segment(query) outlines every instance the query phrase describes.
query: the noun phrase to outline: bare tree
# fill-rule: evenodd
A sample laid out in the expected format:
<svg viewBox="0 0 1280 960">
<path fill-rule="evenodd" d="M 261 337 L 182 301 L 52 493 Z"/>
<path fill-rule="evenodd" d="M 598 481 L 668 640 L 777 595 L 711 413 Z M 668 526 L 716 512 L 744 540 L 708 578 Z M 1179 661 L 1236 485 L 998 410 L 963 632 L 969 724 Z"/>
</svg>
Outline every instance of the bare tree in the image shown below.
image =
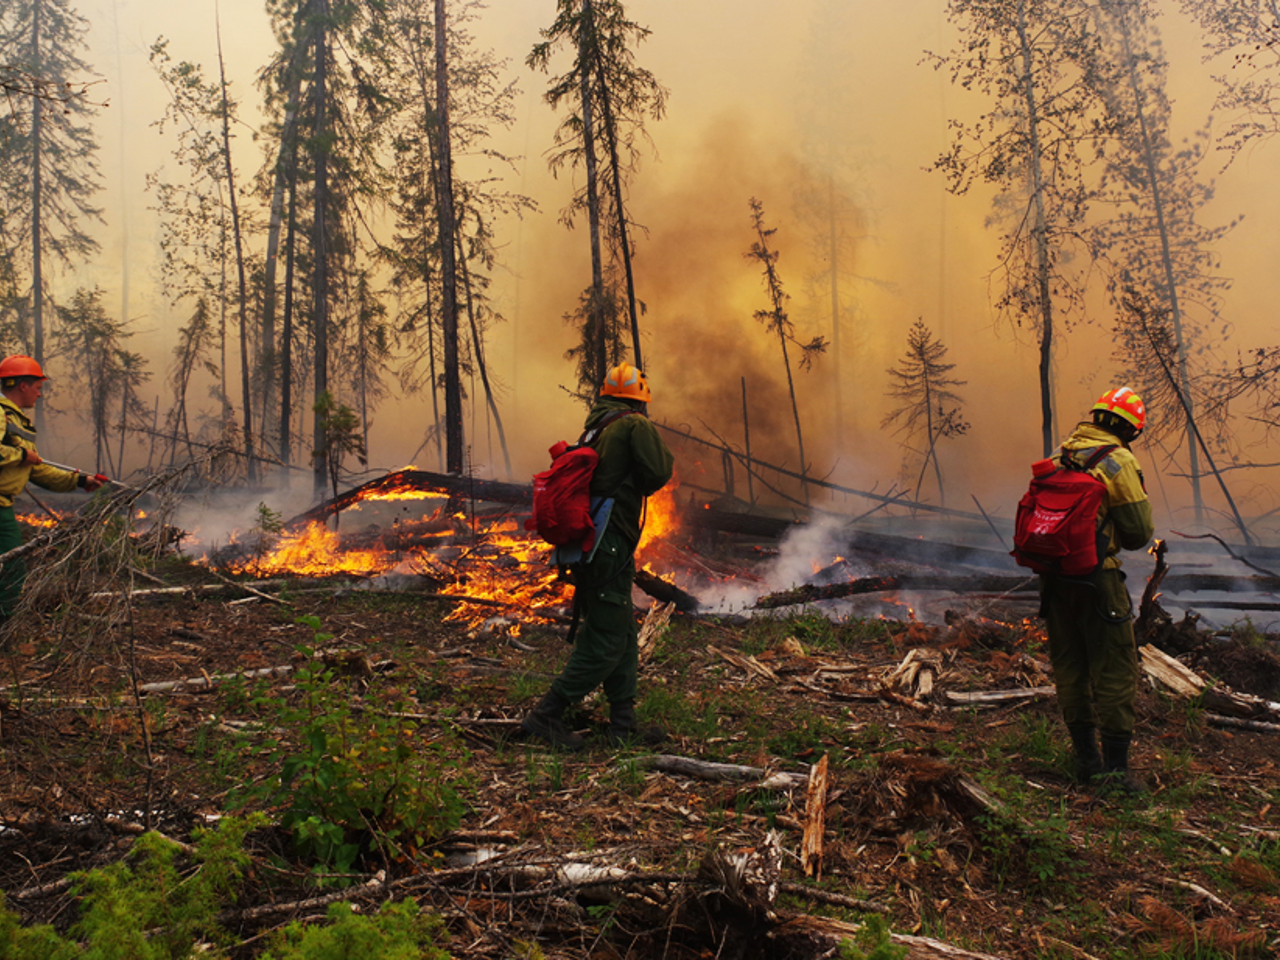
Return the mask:
<svg viewBox="0 0 1280 960">
<path fill-rule="evenodd" d="M 1208 60 L 1230 58 L 1227 71 L 1213 76 L 1219 87 L 1215 108 L 1230 118 L 1220 141 L 1233 160 L 1246 145 L 1272 137 L 1280 131 L 1280 0 L 1181 0 L 1182 9 L 1196 18 L 1203 29 Z"/>
<path fill-rule="evenodd" d="M 950 0 L 949 17 L 962 33 L 962 46 L 947 57 L 935 57 L 936 65 L 949 67 L 953 83 L 988 96 L 990 108 L 974 123 L 952 122 L 953 144 L 933 165 L 947 176 L 950 191 L 963 195 L 976 180 L 992 184 L 1000 191 L 991 221 L 1004 229 L 997 269 L 997 309 L 1019 327 L 1032 328 L 1039 343 L 1040 415 L 1043 453 L 1047 456 L 1055 444 L 1053 359 L 1059 328 L 1081 313 L 1083 292 L 1079 279 L 1063 268 L 1075 250 L 1085 251 L 1079 240 L 1091 193 L 1080 151 L 1083 143 L 1108 131 L 1100 123 L 1098 72 L 1106 68 L 1085 0 Z"/>
<path fill-rule="evenodd" d="M 1168 309 L 1155 306 L 1137 291 L 1130 289 L 1124 292 L 1122 305 L 1127 318 L 1118 326 L 1117 336 L 1124 349 L 1125 360 L 1138 374 L 1147 403 L 1177 415 L 1156 419 L 1156 438 L 1160 435 L 1160 420 L 1176 425 L 1183 424 L 1203 457 L 1227 504 L 1233 521 L 1247 544 L 1252 544 L 1253 540 L 1201 428 L 1207 425 L 1215 427 L 1215 435 L 1221 438 L 1226 433 L 1227 405 L 1220 401 L 1200 404 L 1198 413 L 1194 411 L 1196 397 L 1190 392 L 1195 387 L 1184 380 L 1178 366 L 1181 342 Z"/>
<path fill-rule="evenodd" d="M 1203 521 L 1204 504 L 1201 486 L 1201 445 L 1196 441 L 1193 351 L 1202 357 L 1210 342 L 1224 340 L 1227 332 L 1218 308 L 1229 281 L 1218 273 L 1214 246 L 1235 224 L 1209 227 L 1199 222 L 1200 213 L 1212 196 L 1213 187 L 1199 176 L 1207 133 L 1186 144 L 1173 144 L 1169 134 L 1172 108 L 1164 87 L 1167 68 L 1147 0 L 1102 0 L 1095 11 L 1099 30 L 1107 44 L 1107 54 L 1118 70 L 1099 77 L 1114 134 L 1101 145 L 1105 167 L 1098 197 L 1113 213 L 1090 229 L 1096 258 L 1108 266 L 1110 291 L 1118 304 L 1123 304 L 1127 291 L 1135 291 L 1168 319 L 1175 345 L 1174 364 L 1179 390 L 1178 402 L 1166 410 L 1185 437 L 1196 522 Z"/>
<path fill-rule="evenodd" d="M 816 356 L 826 351 L 826 339 L 818 336 L 803 344 L 796 338 L 793 325 L 786 310 L 788 295 L 784 292 L 781 279 L 777 269 L 778 252 L 769 247 L 777 228 L 765 228 L 762 202 L 752 197 L 749 202 L 753 229 L 757 237 L 745 257 L 760 264 L 770 307 L 755 311 L 754 317 L 765 324 L 768 331 L 778 336 L 797 436 L 802 489 L 806 504 L 808 499 L 807 469 L 802 430 L 788 345 L 793 345 L 800 350 L 800 369 L 808 370 Z"/>
</svg>

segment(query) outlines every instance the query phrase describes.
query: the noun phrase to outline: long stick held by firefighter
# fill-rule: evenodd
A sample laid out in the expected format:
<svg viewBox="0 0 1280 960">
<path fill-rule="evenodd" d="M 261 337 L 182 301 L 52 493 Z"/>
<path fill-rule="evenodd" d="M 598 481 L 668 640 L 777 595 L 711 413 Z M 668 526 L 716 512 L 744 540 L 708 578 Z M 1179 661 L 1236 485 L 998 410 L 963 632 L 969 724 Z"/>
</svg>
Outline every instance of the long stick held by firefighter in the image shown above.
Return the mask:
<svg viewBox="0 0 1280 960">
<path fill-rule="evenodd" d="M 29 481 L 51 491 L 66 492 L 79 488 L 92 493 L 109 479 L 102 475 L 90 475 L 45 463 L 37 451 L 35 425 L 25 412 L 33 409 L 41 397 L 44 383 L 48 378 L 37 361 L 28 356 L 12 355 L 0 360 L 0 403 L 5 419 L 5 431 L 0 443 L 0 555 L 21 546 L 22 538 L 13 507 L 14 499 L 21 494 Z M 0 572 L 0 623 L 11 616 L 20 596 L 26 573 L 25 559 L 15 558 L 5 563 Z"/>
<path fill-rule="evenodd" d="M 638 739 L 661 739 L 661 730 L 639 731 L 636 716 L 638 680 L 638 625 L 633 611 L 634 553 L 640 540 L 646 498 L 661 489 L 673 476 L 673 455 L 645 414 L 652 395 L 643 372 L 624 362 L 609 371 L 585 423 L 583 435 L 573 447 L 561 442 L 551 449 L 556 460 L 551 470 L 535 479 L 535 515 L 541 533 L 557 545 L 557 562 L 566 567 L 575 586 L 573 648 L 567 663 L 542 700 L 521 721 L 525 733 L 566 751 L 582 749 L 585 741 L 563 721 L 565 711 L 600 686 L 608 700 L 610 715 L 607 737 L 611 745 L 620 746 Z M 588 511 L 591 519 L 574 544 L 541 530 L 543 514 L 566 516 L 576 512 L 554 501 L 546 511 L 539 509 L 540 494 L 557 488 L 558 464 L 577 463 L 590 452 Z M 550 521 L 549 528 L 563 525 Z"/>
</svg>

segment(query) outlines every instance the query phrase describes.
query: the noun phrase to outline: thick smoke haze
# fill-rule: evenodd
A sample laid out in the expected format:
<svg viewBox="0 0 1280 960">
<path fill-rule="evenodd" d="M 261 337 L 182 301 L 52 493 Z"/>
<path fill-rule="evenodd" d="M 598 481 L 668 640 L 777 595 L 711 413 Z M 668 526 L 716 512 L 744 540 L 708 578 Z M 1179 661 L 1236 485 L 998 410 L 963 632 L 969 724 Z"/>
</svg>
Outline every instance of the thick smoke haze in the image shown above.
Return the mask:
<svg viewBox="0 0 1280 960">
<path fill-rule="evenodd" d="M 939 447 L 949 504 L 968 509 L 973 495 L 1006 520 L 1040 450 L 1035 337 L 995 317 L 991 276 L 999 248 L 987 190 L 950 197 L 941 175 L 928 169 L 949 141 L 948 119 L 973 119 L 990 106 L 924 61 L 926 51 L 948 53 L 958 41 L 941 0 L 808 0 L 784 5 L 756 0 L 632 0 L 627 13 L 653 32 L 635 55 L 669 90 L 667 116 L 647 126 L 653 141 L 630 188 L 631 214 L 639 224 L 635 270 L 655 419 L 742 443 L 742 378 L 746 379 L 754 455 L 796 469 L 799 459 L 777 341 L 752 314 L 769 305 L 758 265 L 744 257 L 753 239 L 748 198 L 762 201 L 798 338 L 833 337 L 818 275 L 828 267 L 812 246 L 812 185 L 830 178 L 848 236 L 839 345 L 795 377 L 811 470 L 836 482 L 883 492 L 900 477 L 902 440 L 880 424 L 892 407 L 887 370 L 901 359 L 910 325 L 922 319 L 947 347 L 971 431 Z M 552 178 L 544 158 L 559 118 L 541 99 L 548 78 L 524 67 L 525 56 L 555 15 L 552 0 L 493 0 L 472 28 L 481 43 L 508 60 L 506 75 L 520 84 L 513 127 L 495 132 L 495 146 L 518 158 L 513 168 L 474 155 L 457 158 L 461 176 L 499 175 L 503 187 L 535 198 L 538 210 L 500 224 L 494 300 L 507 322 L 492 330 L 488 347 L 517 480 L 543 467 L 552 441 L 577 434 L 583 412 L 562 387 L 571 384 L 573 331 L 563 320 L 591 277 L 585 222 L 567 230 L 559 218 L 579 180 L 571 171 Z M 94 283 L 134 321 L 135 345 L 150 357 L 161 412 L 170 402 L 163 385 L 177 331 L 190 307 L 167 304 L 157 288 L 159 231 L 144 176 L 164 169 L 176 176 L 170 140 L 153 129 L 167 98 L 146 57 L 158 35 L 169 37 L 171 54 L 216 72 L 215 4 L 126 0 L 80 8 L 92 24 L 88 59 L 103 77 L 91 95 L 110 104 L 98 118 L 105 224 L 94 230 L 103 248 L 93 262 L 54 280 L 59 296 Z M 1226 156 L 1211 155 L 1202 172 L 1217 188 L 1203 219 L 1213 225 L 1246 216 L 1220 245 L 1221 273 L 1233 280 L 1223 308 L 1233 333 L 1220 355 L 1274 342 L 1274 265 L 1280 252 L 1275 171 L 1280 144 L 1268 141 L 1220 172 Z M 255 78 L 274 48 L 266 17 L 256 0 L 220 5 L 228 74 L 246 122 L 236 133 L 236 164 L 245 179 L 261 167 Z M 1072 327 L 1058 344 L 1056 400 L 1062 434 L 1118 376 L 1110 308 L 1098 297 L 1091 322 Z M 1161 20 L 1177 136 L 1190 136 L 1209 116 L 1214 90 L 1196 29 L 1170 1 Z M 393 395 L 373 414 L 371 463 L 384 469 L 404 466 L 421 445 L 431 410 L 423 398 Z M 1187 486 L 1161 452 L 1138 445 L 1159 516 L 1186 524 Z M 496 440 L 482 418 L 468 421 L 468 444 L 477 471 L 496 476 L 506 472 Z M 1256 468 L 1234 475 L 1248 514 L 1277 506 L 1270 472 Z M 90 455 L 71 415 L 54 419 L 47 455 L 63 461 Z M 1261 463 L 1280 459 L 1258 447 L 1245 452 Z M 76 400 L 63 394 L 55 402 L 70 414 Z M 434 454 L 422 453 L 417 464 L 435 470 Z M 836 508 L 855 512 L 869 505 L 854 501 Z"/>
</svg>

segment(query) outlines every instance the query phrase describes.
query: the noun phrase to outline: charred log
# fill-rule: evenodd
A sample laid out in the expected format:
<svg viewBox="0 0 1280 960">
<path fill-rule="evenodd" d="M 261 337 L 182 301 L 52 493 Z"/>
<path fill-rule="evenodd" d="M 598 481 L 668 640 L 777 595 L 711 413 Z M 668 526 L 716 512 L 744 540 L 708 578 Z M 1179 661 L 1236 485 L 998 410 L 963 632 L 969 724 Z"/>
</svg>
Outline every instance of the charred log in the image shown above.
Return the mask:
<svg viewBox="0 0 1280 960">
<path fill-rule="evenodd" d="M 1018 577 L 957 577 L 908 575 L 903 576 L 867 577 L 843 583 L 820 585 L 808 584 L 759 598 L 753 606 L 757 609 L 767 609 L 870 593 L 906 590 L 926 590 L 965 593 L 998 592 L 1002 593 L 1021 592 L 1034 592 L 1037 588 L 1034 580 Z"/>
<path fill-rule="evenodd" d="M 697 598 L 671 583 L 647 571 L 637 569 L 634 584 L 645 593 L 662 603 L 674 603 L 676 610 L 685 613 L 695 613 L 699 608 L 699 602 Z"/>
</svg>

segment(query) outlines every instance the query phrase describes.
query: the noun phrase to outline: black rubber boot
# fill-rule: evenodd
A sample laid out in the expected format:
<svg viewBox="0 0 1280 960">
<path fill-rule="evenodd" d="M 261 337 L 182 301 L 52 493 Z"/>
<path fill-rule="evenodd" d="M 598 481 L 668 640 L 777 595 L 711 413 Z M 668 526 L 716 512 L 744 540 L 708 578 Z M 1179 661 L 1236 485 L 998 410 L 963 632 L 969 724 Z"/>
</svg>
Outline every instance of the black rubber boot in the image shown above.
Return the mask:
<svg viewBox="0 0 1280 960">
<path fill-rule="evenodd" d="M 1072 740 L 1075 763 L 1075 772 L 1078 783 L 1087 784 L 1103 771 L 1103 759 L 1099 751 L 1096 729 L 1092 724 L 1068 724 L 1068 730 Z"/>
<path fill-rule="evenodd" d="M 1103 792 L 1121 795 L 1136 796 L 1146 793 L 1146 786 L 1130 772 L 1128 762 L 1131 740 L 1131 735 L 1102 734 L 1101 740 L 1103 770 L 1098 782 Z"/>
<path fill-rule="evenodd" d="M 546 742 L 555 748 L 567 751 L 577 751 L 583 748 L 585 741 L 566 726 L 561 719 L 570 702 L 553 690 L 548 692 L 521 722 L 521 726 L 525 733 Z"/>
<path fill-rule="evenodd" d="M 606 736 L 610 745 L 616 747 L 641 746 L 653 746 L 666 739 L 666 731 L 657 726 L 640 729 L 637 723 L 634 698 L 610 704 L 610 721 Z"/>
</svg>

